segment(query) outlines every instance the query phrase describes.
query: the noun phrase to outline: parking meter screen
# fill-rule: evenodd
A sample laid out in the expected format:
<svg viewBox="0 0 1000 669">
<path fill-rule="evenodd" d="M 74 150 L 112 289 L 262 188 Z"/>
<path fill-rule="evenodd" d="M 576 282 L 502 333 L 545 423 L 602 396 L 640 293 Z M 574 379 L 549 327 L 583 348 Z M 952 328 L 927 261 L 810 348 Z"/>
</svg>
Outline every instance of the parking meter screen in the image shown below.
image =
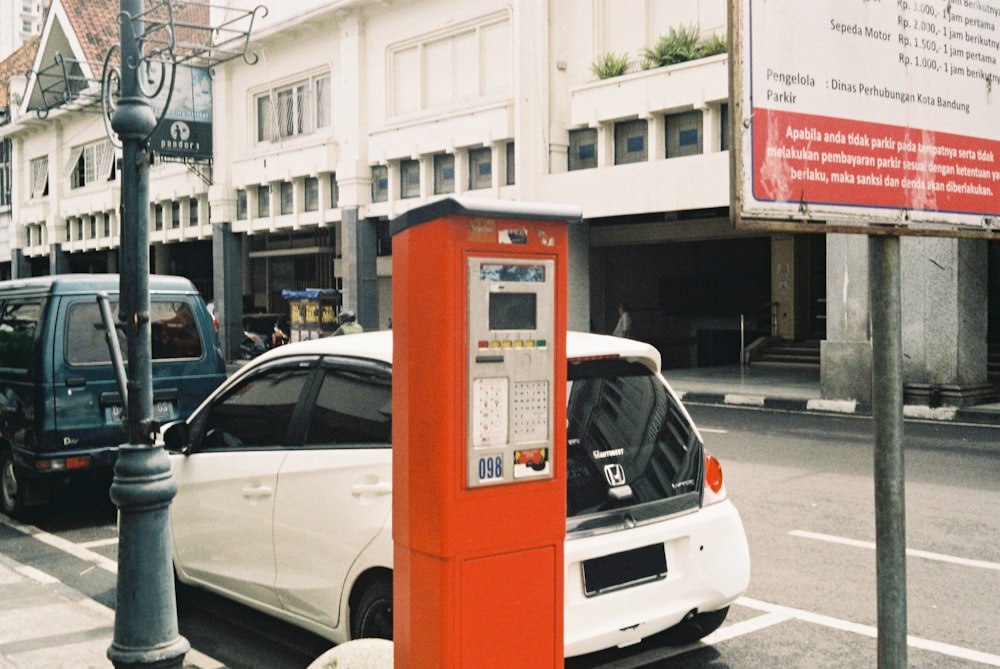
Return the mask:
<svg viewBox="0 0 1000 669">
<path fill-rule="evenodd" d="M 536 330 L 536 293 L 498 293 L 489 294 L 489 330 Z"/>
</svg>

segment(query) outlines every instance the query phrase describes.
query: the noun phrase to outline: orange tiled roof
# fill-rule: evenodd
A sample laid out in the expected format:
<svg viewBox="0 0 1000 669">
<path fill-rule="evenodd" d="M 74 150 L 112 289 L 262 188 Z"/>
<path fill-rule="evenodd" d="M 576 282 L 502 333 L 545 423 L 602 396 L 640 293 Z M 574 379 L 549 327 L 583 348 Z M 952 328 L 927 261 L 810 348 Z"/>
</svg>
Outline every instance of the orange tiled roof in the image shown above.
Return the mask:
<svg viewBox="0 0 1000 669">
<path fill-rule="evenodd" d="M 118 17 L 120 4 L 118 0 L 60 0 L 72 28 L 83 49 L 83 59 L 92 63 L 102 63 L 109 50 L 120 41 Z"/>
<path fill-rule="evenodd" d="M 33 64 L 40 42 L 40 36 L 36 35 L 26 42 L 0 63 L 0 107 L 7 107 L 10 103 L 8 85 L 10 78 L 14 76 L 26 76 Z M 22 95 L 25 91 L 19 91 Z"/>
</svg>

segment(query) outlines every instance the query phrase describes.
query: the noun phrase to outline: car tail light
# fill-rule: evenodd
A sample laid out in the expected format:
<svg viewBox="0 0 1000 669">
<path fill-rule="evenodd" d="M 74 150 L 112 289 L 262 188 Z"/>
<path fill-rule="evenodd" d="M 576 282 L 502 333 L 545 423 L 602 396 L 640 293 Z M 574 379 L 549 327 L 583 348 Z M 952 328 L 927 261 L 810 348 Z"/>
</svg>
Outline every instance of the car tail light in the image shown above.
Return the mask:
<svg viewBox="0 0 1000 669">
<path fill-rule="evenodd" d="M 722 468 L 719 460 L 712 455 L 705 453 L 705 484 L 704 505 L 707 505 L 722 501 L 726 498 L 726 493 L 724 485 Z"/>
</svg>

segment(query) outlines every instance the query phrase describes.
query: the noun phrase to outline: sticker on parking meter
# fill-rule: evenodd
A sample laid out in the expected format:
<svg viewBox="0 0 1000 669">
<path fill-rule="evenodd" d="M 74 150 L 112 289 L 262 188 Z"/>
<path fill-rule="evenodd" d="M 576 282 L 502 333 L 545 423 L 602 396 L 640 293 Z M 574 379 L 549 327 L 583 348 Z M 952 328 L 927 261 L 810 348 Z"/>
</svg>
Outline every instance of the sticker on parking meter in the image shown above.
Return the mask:
<svg viewBox="0 0 1000 669">
<path fill-rule="evenodd" d="M 517 449 L 514 453 L 513 478 L 518 479 L 537 477 L 548 477 L 551 473 L 549 454 L 549 449 L 545 448 Z"/>
<path fill-rule="evenodd" d="M 482 447 L 506 444 L 508 437 L 508 379 L 504 377 L 474 379 L 473 386 L 472 418 L 473 447 Z"/>
<path fill-rule="evenodd" d="M 504 475 L 503 454 L 492 454 L 478 457 L 478 483 L 502 482 Z"/>
</svg>

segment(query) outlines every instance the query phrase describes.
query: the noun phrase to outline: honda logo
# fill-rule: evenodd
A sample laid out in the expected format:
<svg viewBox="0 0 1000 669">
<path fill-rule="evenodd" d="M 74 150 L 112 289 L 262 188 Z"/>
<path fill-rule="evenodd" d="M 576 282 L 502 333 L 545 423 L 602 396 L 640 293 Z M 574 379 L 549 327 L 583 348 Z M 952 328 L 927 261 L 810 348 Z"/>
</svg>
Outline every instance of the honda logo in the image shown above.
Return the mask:
<svg viewBox="0 0 1000 669">
<path fill-rule="evenodd" d="M 604 472 L 606 479 L 611 487 L 620 486 L 626 484 L 626 478 L 624 468 L 618 463 L 604 465 Z"/>
</svg>

